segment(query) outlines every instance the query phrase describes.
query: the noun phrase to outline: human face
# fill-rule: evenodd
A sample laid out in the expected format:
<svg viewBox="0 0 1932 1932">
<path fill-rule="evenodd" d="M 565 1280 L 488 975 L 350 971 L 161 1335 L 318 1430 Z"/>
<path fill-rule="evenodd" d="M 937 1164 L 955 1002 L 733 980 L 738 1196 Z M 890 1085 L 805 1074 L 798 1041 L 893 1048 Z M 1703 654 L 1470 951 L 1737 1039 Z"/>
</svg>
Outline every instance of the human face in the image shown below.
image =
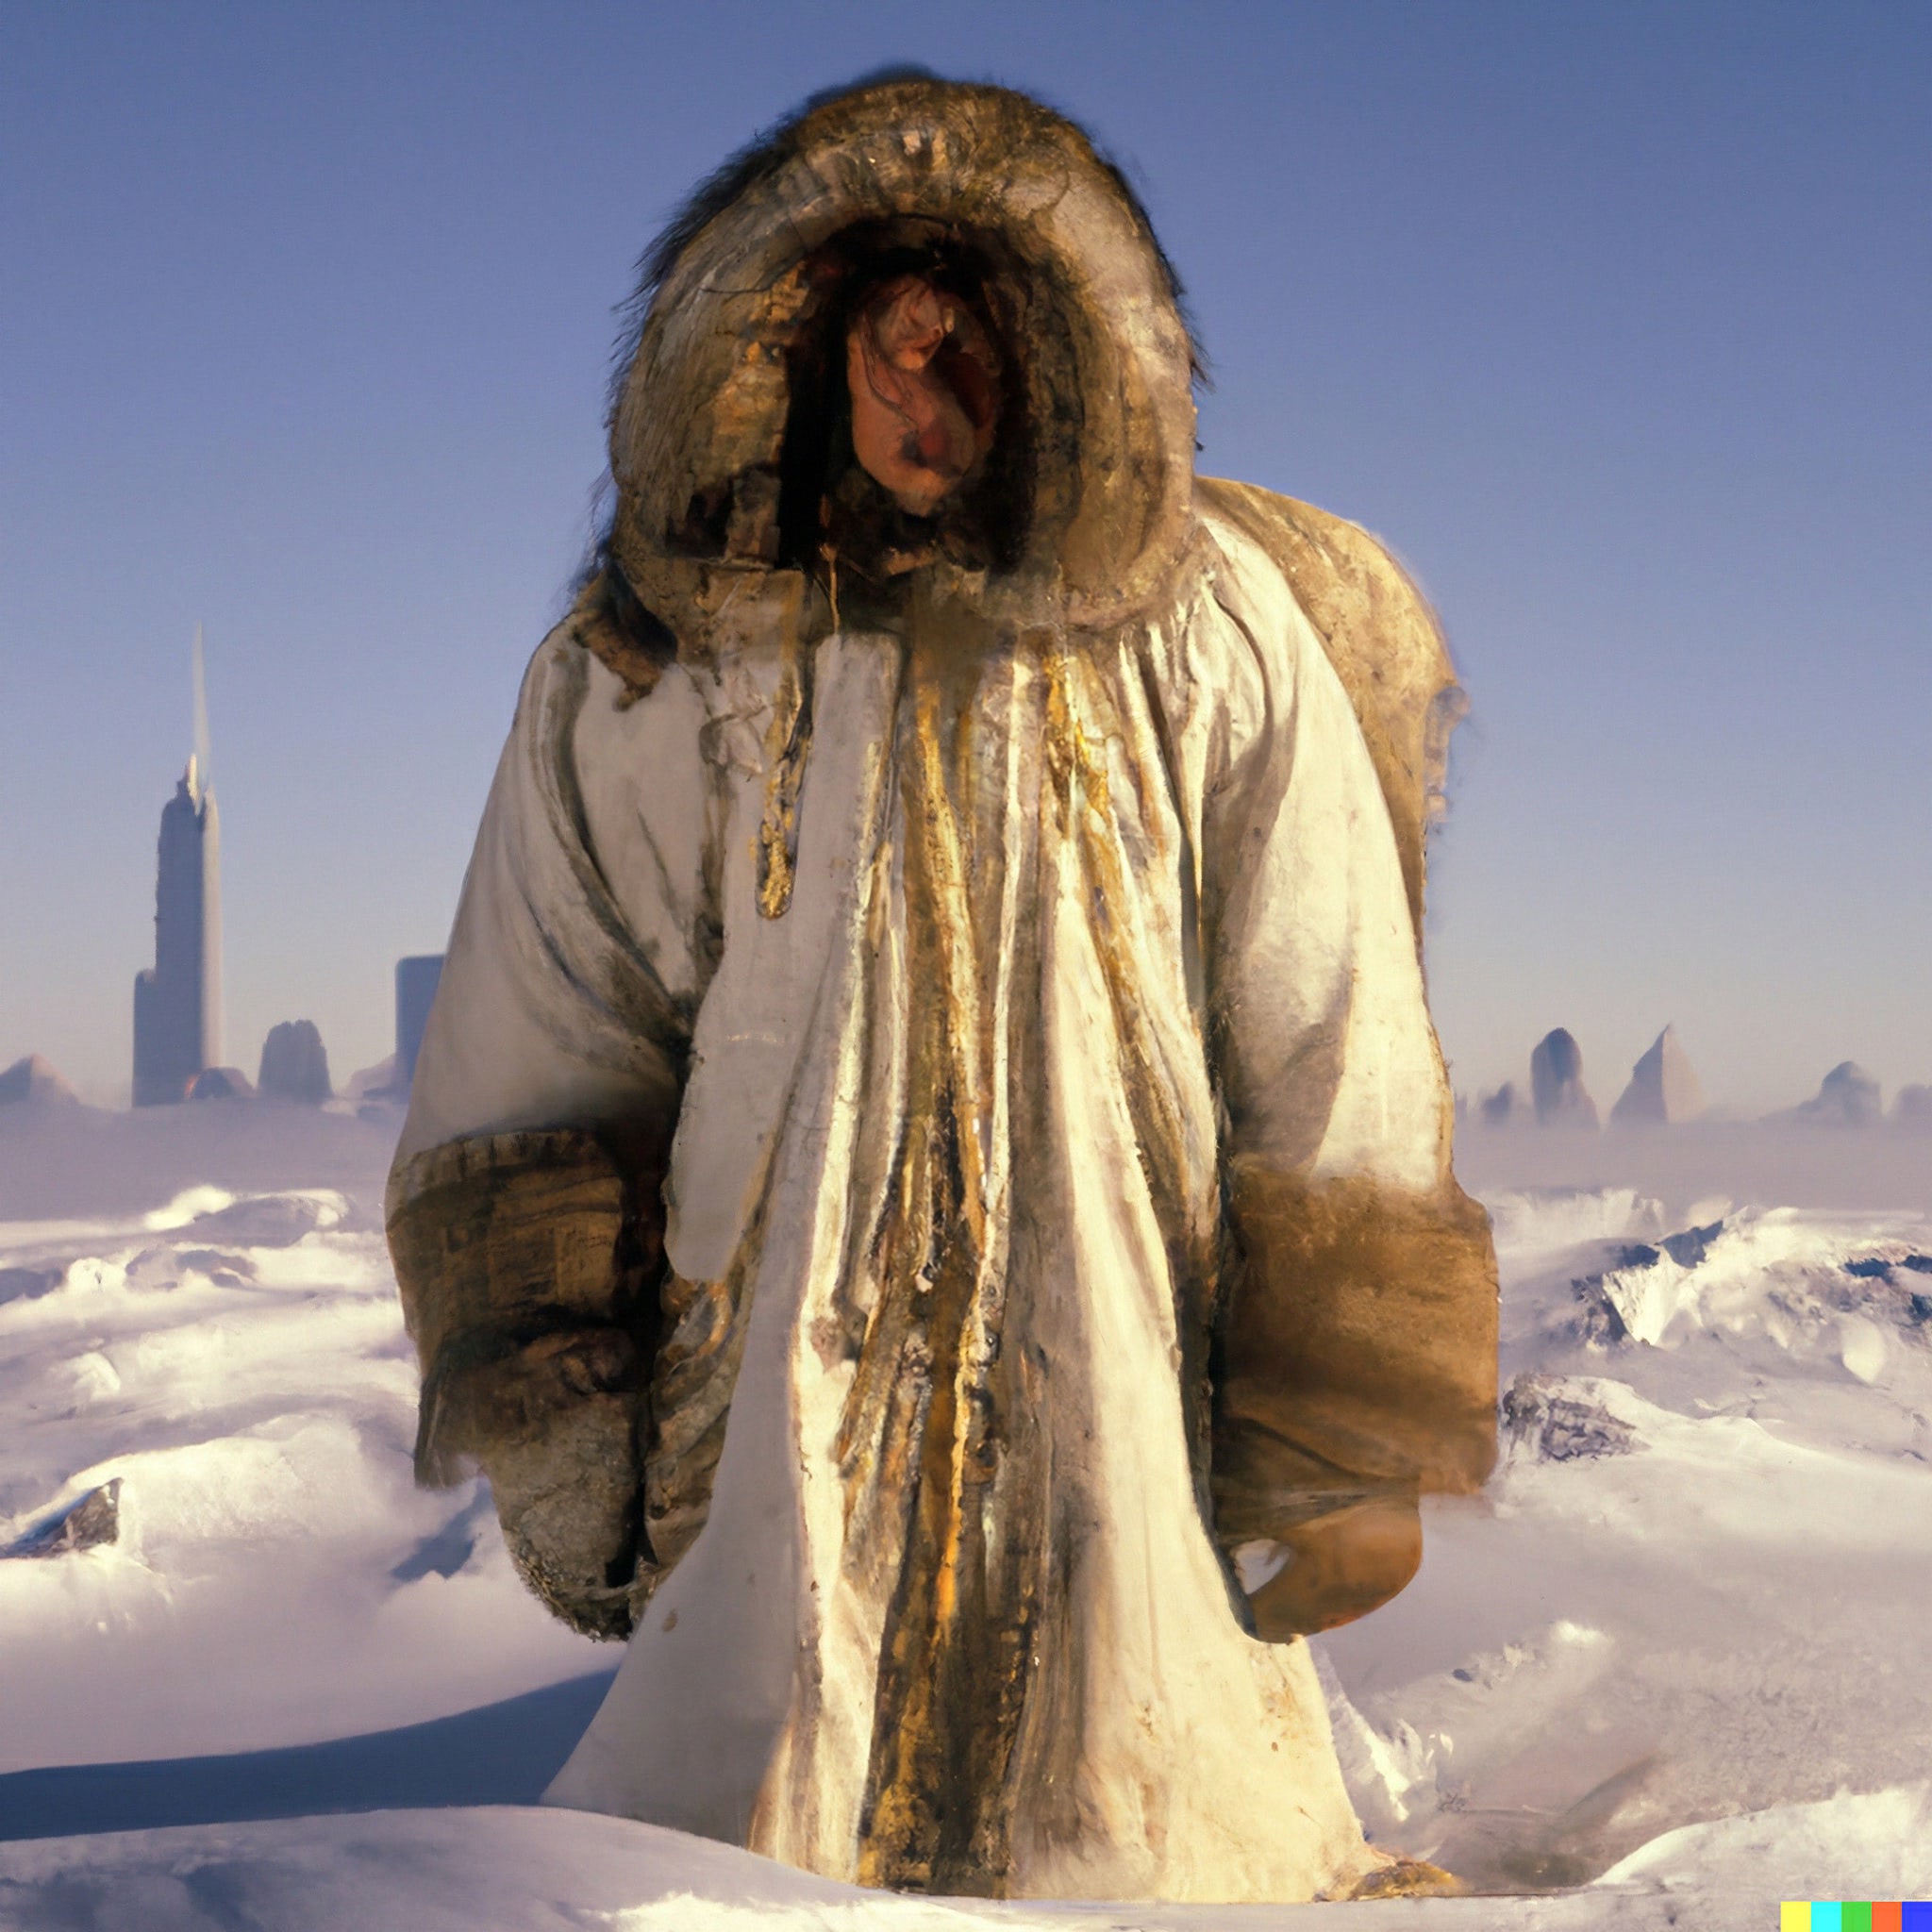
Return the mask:
<svg viewBox="0 0 1932 1932">
<path fill-rule="evenodd" d="M 910 514 L 928 517 L 976 470 L 991 446 L 998 406 L 995 355 L 969 308 L 920 276 L 908 275 L 885 283 L 861 308 L 847 335 L 847 373 L 855 452 L 861 466 Z"/>
</svg>

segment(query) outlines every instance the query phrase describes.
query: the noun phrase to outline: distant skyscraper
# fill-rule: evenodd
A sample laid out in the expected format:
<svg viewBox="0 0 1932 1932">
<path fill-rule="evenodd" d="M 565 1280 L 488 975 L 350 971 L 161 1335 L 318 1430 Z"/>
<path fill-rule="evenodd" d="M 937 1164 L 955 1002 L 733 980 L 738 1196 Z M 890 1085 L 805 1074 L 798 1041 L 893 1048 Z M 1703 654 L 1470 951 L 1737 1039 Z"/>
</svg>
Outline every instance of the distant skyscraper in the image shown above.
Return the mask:
<svg viewBox="0 0 1932 1932">
<path fill-rule="evenodd" d="M 219 829 L 215 800 L 207 781 L 208 752 L 199 626 L 194 646 L 196 749 L 161 816 L 158 856 L 155 966 L 137 974 L 134 1006 L 134 1103 L 141 1106 L 179 1102 L 198 1074 L 221 1058 L 221 951 Z"/>
<path fill-rule="evenodd" d="M 443 964 L 443 955 L 408 957 L 398 960 L 395 971 L 396 1034 L 394 1087 L 406 1090 L 413 1079 L 413 1072 Z"/>
</svg>

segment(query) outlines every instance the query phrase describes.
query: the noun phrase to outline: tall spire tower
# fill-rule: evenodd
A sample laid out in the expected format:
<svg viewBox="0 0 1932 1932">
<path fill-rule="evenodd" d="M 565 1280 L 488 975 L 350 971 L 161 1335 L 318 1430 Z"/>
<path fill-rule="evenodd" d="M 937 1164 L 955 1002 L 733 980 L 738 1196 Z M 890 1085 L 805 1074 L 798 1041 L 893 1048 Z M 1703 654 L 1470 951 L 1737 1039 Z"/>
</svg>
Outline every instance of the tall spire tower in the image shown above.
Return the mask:
<svg viewBox="0 0 1932 1932">
<path fill-rule="evenodd" d="M 180 1101 L 199 1073 L 221 1058 L 221 955 L 219 822 L 208 776 L 208 739 L 201 626 L 196 625 L 193 646 L 194 747 L 175 795 L 162 809 L 158 854 L 155 966 L 137 974 L 134 1008 L 134 1101 L 137 1107 Z"/>
</svg>

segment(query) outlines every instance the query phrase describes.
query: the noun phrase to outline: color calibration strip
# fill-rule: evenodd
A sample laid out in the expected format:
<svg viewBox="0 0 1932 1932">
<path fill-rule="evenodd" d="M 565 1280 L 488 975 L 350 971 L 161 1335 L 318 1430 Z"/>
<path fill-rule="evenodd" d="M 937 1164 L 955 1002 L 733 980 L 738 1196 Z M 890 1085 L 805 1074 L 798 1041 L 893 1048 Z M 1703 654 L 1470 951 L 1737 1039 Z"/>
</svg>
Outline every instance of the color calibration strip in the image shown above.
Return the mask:
<svg viewBox="0 0 1932 1932">
<path fill-rule="evenodd" d="M 1932 1932 L 1932 1902 L 1920 1901 L 1865 1902 L 1785 1902 L 1781 1904 L 1779 1932 Z"/>
</svg>

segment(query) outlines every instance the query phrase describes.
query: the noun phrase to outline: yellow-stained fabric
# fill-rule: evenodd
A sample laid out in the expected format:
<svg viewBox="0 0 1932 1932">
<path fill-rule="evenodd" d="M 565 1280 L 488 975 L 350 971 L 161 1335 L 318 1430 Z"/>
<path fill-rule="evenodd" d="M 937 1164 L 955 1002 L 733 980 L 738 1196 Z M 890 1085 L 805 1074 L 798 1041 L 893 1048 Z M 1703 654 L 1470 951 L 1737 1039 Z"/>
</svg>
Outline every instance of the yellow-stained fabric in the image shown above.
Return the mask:
<svg viewBox="0 0 1932 1932">
<path fill-rule="evenodd" d="M 1495 1305 L 1486 1226 L 1450 1177 L 1448 1092 L 1419 971 L 1423 851 L 1454 686 L 1426 605 L 1372 538 L 1301 504 L 1193 478 L 1190 348 L 1168 272 L 1125 187 L 1067 123 L 1005 91 L 906 79 L 858 92 L 784 129 L 670 259 L 613 411 L 610 569 L 533 660 L 464 890 L 399 1158 L 526 1128 L 675 1124 L 662 1191 L 664 1257 L 635 1470 L 650 1595 L 614 1688 L 548 1797 L 719 1835 L 833 1877 L 1013 1896 L 1287 1900 L 1351 1890 L 1375 1867 L 1344 1792 L 1311 1659 L 1264 1582 L 1250 1609 L 1231 1557 L 1351 1519 L 1402 1557 L 1402 1511 L 1424 1487 L 1468 1490 L 1487 1467 Z M 1033 463 L 1022 552 L 1005 571 L 921 557 L 892 597 L 863 599 L 781 553 L 777 511 L 793 349 L 830 312 L 821 246 L 855 225 L 974 251 L 990 321 L 1018 356 Z M 624 591 L 660 622 L 663 650 L 614 617 Z M 606 1361 L 579 1340 L 544 1345 L 594 1382 Z M 526 1461 L 522 1492 L 545 1524 L 557 1487 Z"/>
<path fill-rule="evenodd" d="M 641 1480 L 654 1597 L 613 1699 L 558 1787 L 560 1797 L 727 1833 L 730 1799 L 680 1771 L 712 1654 L 683 1647 L 728 1589 L 728 1549 L 802 1530 L 734 1646 L 763 1688 L 736 1785 L 759 1850 L 872 1883 L 1020 1892 L 1199 1887 L 1211 1867 L 1270 1890 L 1356 1859 L 1323 1734 L 1299 1731 L 1291 1789 L 1323 1824 L 1258 1857 L 1239 1808 L 1207 1835 L 1187 1793 L 1167 1793 L 1157 1855 L 1144 1796 L 1119 1809 L 1127 1767 L 1182 1750 L 1278 1806 L 1269 1726 L 1320 1718 L 1299 1647 L 1243 1635 L 1224 1555 L 1369 1497 L 1474 1486 L 1488 1465 L 1495 1303 L 1485 1224 L 1449 1181 L 1446 1090 L 1423 1006 L 1406 882 L 1374 769 L 1332 662 L 1271 558 L 1232 525 L 1208 520 L 1201 585 L 1170 619 L 1074 642 L 1046 626 L 1007 631 L 957 608 L 916 609 L 910 634 L 742 645 L 713 675 L 679 665 L 640 695 L 564 633 L 534 669 L 525 714 L 572 762 L 551 791 L 584 800 L 584 858 L 500 879 L 475 870 L 439 1005 L 437 1039 L 517 1037 L 470 986 L 493 926 L 531 923 L 514 956 L 558 962 L 525 994 L 562 1070 L 584 1035 L 583 989 L 619 973 L 604 935 L 614 911 L 696 987 Z M 516 1092 L 451 1104 L 428 1048 L 411 1133 L 427 1139 L 517 1115 Z M 1152 1589 L 1190 1636 L 1166 1664 L 1117 1622 Z M 802 751 L 784 833 L 787 904 L 771 914 L 773 773 Z M 1099 1527 L 1131 1492 L 1172 1549 Z M 685 805 L 668 789 L 688 733 L 700 746 Z M 622 1117 L 586 1054 L 586 1112 Z M 1121 1733 L 1113 1706 L 1146 1694 L 1151 1729 Z M 1267 1772 L 1239 1740 L 1258 1724 Z"/>
</svg>

